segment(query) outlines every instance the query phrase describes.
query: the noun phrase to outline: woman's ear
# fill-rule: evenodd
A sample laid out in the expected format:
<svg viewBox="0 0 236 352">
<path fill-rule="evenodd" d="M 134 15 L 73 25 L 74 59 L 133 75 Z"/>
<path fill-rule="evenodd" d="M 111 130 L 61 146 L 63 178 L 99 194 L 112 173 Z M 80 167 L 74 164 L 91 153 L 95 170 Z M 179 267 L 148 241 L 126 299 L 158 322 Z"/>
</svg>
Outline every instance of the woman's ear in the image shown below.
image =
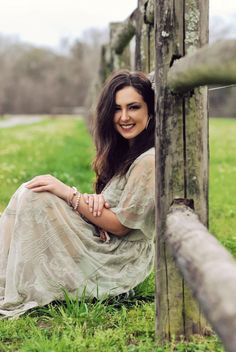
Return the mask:
<svg viewBox="0 0 236 352">
<path fill-rule="evenodd" d="M 147 123 L 146 124 L 145 129 L 147 129 L 150 121 L 152 117 L 152 115 L 148 115 Z"/>
</svg>

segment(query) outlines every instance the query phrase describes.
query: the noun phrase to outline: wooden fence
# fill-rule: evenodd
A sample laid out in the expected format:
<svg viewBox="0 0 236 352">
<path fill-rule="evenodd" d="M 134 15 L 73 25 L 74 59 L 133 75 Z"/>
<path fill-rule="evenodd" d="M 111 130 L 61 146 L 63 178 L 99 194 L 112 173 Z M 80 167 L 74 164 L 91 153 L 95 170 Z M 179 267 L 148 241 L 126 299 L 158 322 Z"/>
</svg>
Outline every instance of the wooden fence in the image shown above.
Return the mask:
<svg viewBox="0 0 236 352">
<path fill-rule="evenodd" d="M 156 262 L 157 336 L 161 341 L 174 336 L 183 336 L 187 338 L 193 334 L 204 334 L 210 331 L 208 324 L 201 314 L 201 310 L 221 338 L 226 350 L 231 352 L 236 351 L 236 265 L 230 254 L 207 232 L 208 218 L 208 131 L 207 85 L 236 83 L 236 41 L 230 40 L 208 45 L 208 22 L 209 0 L 139 0 L 137 8 L 125 22 L 110 25 L 110 43 L 103 47 L 100 74 L 102 82 L 111 71 L 124 67 L 151 73 L 155 82 L 156 92 L 156 216 L 157 239 Z"/>
</svg>

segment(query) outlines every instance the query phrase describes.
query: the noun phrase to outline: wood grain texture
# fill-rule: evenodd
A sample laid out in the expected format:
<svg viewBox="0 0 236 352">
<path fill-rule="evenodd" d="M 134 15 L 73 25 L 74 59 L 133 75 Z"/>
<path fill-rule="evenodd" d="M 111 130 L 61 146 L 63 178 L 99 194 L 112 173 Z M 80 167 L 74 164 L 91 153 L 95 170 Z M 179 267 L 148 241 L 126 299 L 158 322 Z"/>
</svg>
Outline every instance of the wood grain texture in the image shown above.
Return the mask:
<svg viewBox="0 0 236 352">
<path fill-rule="evenodd" d="M 185 149 L 185 197 L 193 199 L 196 213 L 206 227 L 208 224 L 208 156 L 209 152 L 208 139 L 208 110 L 207 87 L 196 88 L 191 94 L 185 95 L 183 104 L 184 108 L 184 112 L 183 117 L 184 121 Z M 184 49 L 185 55 L 203 46 L 208 42 L 209 12 L 209 6 L 208 1 L 185 0 L 185 15 L 184 22 L 185 32 Z M 192 298 L 192 294 L 186 288 L 184 291 L 184 307 L 186 317 L 185 322 L 186 327 L 185 330 L 187 335 L 191 334 L 192 327 L 196 331 L 203 333 L 207 328 L 207 323 L 203 317 L 199 313 L 199 307 Z"/>
</svg>

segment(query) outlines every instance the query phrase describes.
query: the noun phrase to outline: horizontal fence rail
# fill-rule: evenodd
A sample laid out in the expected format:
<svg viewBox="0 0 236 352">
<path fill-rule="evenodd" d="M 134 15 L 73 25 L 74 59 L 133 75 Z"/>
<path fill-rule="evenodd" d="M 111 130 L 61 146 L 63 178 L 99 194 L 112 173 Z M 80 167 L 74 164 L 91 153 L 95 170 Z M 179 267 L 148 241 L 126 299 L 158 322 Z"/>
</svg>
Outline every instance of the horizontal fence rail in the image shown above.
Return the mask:
<svg viewBox="0 0 236 352">
<path fill-rule="evenodd" d="M 236 40 L 225 40 L 223 41 L 219 41 L 211 45 L 207 45 L 180 59 L 175 61 L 168 74 L 168 86 L 175 92 L 182 92 L 199 86 L 217 84 L 229 84 L 236 83 Z"/>
<path fill-rule="evenodd" d="M 118 55 L 122 54 L 125 48 L 129 43 L 135 34 L 136 26 L 136 20 L 138 16 L 138 9 L 136 9 L 126 20 L 119 25 L 119 27 L 113 35 L 111 39 L 111 47 L 115 52 Z"/>
<path fill-rule="evenodd" d="M 123 51 L 135 34 L 136 30 L 138 26 L 138 22 L 140 21 L 140 17 L 144 17 L 143 20 L 146 24 L 154 25 L 154 0 L 143 0 L 138 8 L 136 8 L 128 18 L 124 22 L 120 23 L 119 29 L 114 33 L 111 39 L 111 47 L 115 52 L 116 54 L 121 55 Z M 140 8 L 142 8 L 143 13 L 141 13 Z"/>
<path fill-rule="evenodd" d="M 170 209 L 169 213 L 167 217 L 166 238 L 178 266 L 185 279 L 188 283 L 200 304 L 205 315 L 214 329 L 220 337 L 227 351 L 232 352 L 236 352 L 236 262 L 228 251 L 210 234 L 205 226 L 200 222 L 198 216 L 190 208 L 183 205 L 173 205 Z"/>
</svg>

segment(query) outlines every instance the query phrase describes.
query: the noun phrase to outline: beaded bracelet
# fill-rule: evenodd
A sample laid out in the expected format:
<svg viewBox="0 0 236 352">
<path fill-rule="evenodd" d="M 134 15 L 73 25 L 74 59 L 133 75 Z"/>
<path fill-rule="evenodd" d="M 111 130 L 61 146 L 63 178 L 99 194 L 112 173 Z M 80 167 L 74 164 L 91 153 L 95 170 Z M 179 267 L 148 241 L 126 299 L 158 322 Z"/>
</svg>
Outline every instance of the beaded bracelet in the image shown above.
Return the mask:
<svg viewBox="0 0 236 352">
<path fill-rule="evenodd" d="M 74 196 L 78 193 L 77 188 L 73 186 L 73 187 L 70 188 L 70 192 L 68 198 L 68 202 L 67 200 L 68 205 L 72 207 L 72 203 Z M 72 195 L 71 193 L 72 191 Z"/>
<path fill-rule="evenodd" d="M 81 197 L 81 193 L 77 192 L 77 195 L 74 207 L 73 206 L 74 211 L 77 211 L 79 207 Z"/>
</svg>

